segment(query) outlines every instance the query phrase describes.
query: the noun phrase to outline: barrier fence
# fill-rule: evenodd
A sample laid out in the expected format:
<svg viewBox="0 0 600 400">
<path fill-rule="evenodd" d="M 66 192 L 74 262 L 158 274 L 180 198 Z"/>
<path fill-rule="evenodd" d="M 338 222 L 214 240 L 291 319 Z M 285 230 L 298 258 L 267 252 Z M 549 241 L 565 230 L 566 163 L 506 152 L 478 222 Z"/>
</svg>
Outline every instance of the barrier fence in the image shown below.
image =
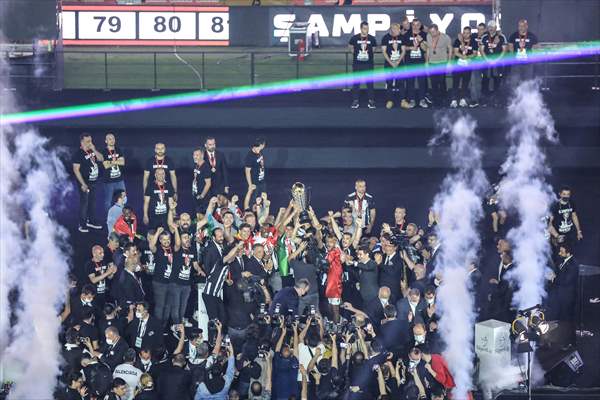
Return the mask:
<svg viewBox="0 0 600 400">
<path fill-rule="evenodd" d="M 12 59 L 10 76 L 14 83 L 35 86 L 47 86 L 56 89 L 92 89 L 207 90 L 249 85 L 352 72 L 352 55 L 343 49 L 317 49 L 302 60 L 297 57 L 290 57 L 287 51 L 277 50 L 195 50 L 187 49 L 175 52 L 164 49 L 135 51 L 110 49 L 76 50 L 69 49 L 62 51 Z M 535 65 L 536 75 L 542 79 L 544 89 L 554 85 L 567 83 L 586 86 L 593 90 L 600 88 L 600 55 L 583 59 L 543 63 Z M 383 56 L 376 54 L 376 65 L 382 66 Z M 383 88 L 385 83 L 377 83 L 376 87 Z"/>
</svg>

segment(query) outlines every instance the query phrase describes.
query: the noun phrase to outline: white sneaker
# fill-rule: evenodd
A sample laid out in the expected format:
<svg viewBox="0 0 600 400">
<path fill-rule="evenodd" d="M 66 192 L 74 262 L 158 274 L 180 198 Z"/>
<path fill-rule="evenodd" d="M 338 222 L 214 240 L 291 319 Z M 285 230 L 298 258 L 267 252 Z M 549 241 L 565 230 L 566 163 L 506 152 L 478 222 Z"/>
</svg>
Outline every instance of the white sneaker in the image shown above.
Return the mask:
<svg viewBox="0 0 600 400">
<path fill-rule="evenodd" d="M 409 108 L 411 109 L 415 107 L 416 105 L 416 104 L 415 100 L 410 100 L 409 104 Z"/>
<path fill-rule="evenodd" d="M 459 106 L 465 108 L 463 107 L 468 107 L 468 102 L 465 100 L 467 99 L 461 98 L 459 104 Z"/>
<path fill-rule="evenodd" d="M 456 100 L 452 100 L 450 104 L 450 107 L 453 108 L 457 108 L 458 106 L 458 102 Z"/>
<path fill-rule="evenodd" d="M 422 108 L 429 108 L 429 106 L 425 99 L 422 99 L 421 101 L 420 99 L 419 106 Z"/>
</svg>

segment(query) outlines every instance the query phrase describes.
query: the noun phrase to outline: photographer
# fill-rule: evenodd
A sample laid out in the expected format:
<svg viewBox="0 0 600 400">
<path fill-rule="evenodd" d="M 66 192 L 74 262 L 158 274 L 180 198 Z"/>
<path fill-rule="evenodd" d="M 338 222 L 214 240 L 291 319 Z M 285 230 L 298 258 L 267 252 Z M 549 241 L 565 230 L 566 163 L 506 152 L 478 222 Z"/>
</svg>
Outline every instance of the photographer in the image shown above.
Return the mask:
<svg viewBox="0 0 600 400">
<path fill-rule="evenodd" d="M 268 304 L 270 301 L 270 294 L 264 284 L 254 276 L 245 271 L 236 278 L 233 279 L 233 285 L 225 287 L 224 292 L 225 309 L 228 316 L 228 333 L 235 348 L 241 351 L 244 343 L 248 327 L 260 312 L 259 307 L 259 303 Z"/>
<path fill-rule="evenodd" d="M 270 315 L 276 315 L 276 310 L 278 309 L 280 314 L 284 314 L 288 313 L 288 310 L 292 310 L 295 315 L 298 309 L 299 299 L 307 293 L 310 289 L 310 283 L 305 278 L 295 283 L 294 287 L 286 287 L 280 290 L 275 296 L 270 306 L 269 311 Z"/>
<path fill-rule="evenodd" d="M 317 246 L 317 241 L 314 237 L 314 228 L 309 228 L 306 233 L 300 244 L 292 254 L 288 257 L 291 269 L 293 271 L 295 283 L 301 280 L 305 280 L 309 282 L 309 290 L 307 294 L 299 299 L 299 305 L 296 314 L 303 315 L 306 308 L 312 308 L 319 310 L 319 271 L 315 263 L 315 253 L 318 251 Z"/>
<path fill-rule="evenodd" d="M 297 325 L 295 322 L 292 327 L 293 335 L 293 345 L 290 349 L 290 344 L 284 343 L 287 333 L 287 329 L 284 318 L 280 317 L 280 327 L 281 332 L 275 348 L 275 353 L 273 363 L 273 374 L 275 378 L 273 388 L 273 400 L 287 400 L 289 397 L 298 395 L 297 377 L 299 365 L 298 358 L 299 354 Z"/>
</svg>

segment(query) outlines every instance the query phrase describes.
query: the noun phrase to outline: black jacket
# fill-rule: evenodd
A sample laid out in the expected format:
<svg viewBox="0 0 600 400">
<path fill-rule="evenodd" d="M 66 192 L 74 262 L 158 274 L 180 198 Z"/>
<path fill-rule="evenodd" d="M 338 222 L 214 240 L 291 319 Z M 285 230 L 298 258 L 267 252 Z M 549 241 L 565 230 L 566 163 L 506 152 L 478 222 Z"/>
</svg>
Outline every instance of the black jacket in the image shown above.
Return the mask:
<svg viewBox="0 0 600 400">
<path fill-rule="evenodd" d="M 102 347 L 102 356 L 100 360 L 108 365 L 113 370 L 119 364 L 123 363 L 123 358 L 125 354 L 129 347 L 126 341 L 123 337 L 120 337 L 118 341 L 114 345 L 110 346 L 106 344 Z"/>
<path fill-rule="evenodd" d="M 176 366 L 171 366 L 166 369 L 158 376 L 157 389 L 160 400 L 171 400 L 175 399 L 182 400 L 187 400 L 191 398 L 192 394 L 191 392 L 192 380 L 190 371 L 184 369 Z"/>
<path fill-rule="evenodd" d="M 123 309 L 127 308 L 129 304 L 133 304 L 144 300 L 145 294 L 142 285 L 141 279 L 139 280 L 127 271 L 123 271 L 119 276 L 116 284 L 113 284 L 113 290 L 111 292 L 114 298 L 118 299 L 118 303 Z"/>
<path fill-rule="evenodd" d="M 400 287 L 400 283 L 403 277 L 403 262 L 397 252 L 389 261 L 389 265 L 384 264 L 387 257 L 384 253 L 383 258 L 384 262 L 379 267 L 379 287 L 386 286 L 391 290 L 392 295 L 396 298 L 402 297 Z"/>
<path fill-rule="evenodd" d="M 133 398 L 136 400 L 158 400 L 159 398 L 157 392 L 154 390 L 144 390 L 137 394 L 138 395 Z"/>
<path fill-rule="evenodd" d="M 154 317 L 150 315 L 146 324 L 145 330 L 142 339 L 141 347 L 136 347 L 136 339 L 141 320 L 135 317 L 127 326 L 125 330 L 125 336 L 129 345 L 138 351 L 142 348 L 146 348 L 155 349 L 162 345 L 163 343 L 162 327 L 160 322 Z"/>
</svg>

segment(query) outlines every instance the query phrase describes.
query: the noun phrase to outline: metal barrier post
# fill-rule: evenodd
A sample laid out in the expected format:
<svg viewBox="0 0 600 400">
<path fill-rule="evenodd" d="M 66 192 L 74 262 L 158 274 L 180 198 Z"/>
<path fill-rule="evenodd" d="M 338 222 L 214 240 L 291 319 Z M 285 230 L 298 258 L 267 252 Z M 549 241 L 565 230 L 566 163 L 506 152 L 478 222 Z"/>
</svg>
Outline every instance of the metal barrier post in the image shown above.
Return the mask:
<svg viewBox="0 0 600 400">
<path fill-rule="evenodd" d="M 251 52 L 250 55 L 250 85 L 252 85 L 252 87 L 255 83 L 255 61 L 254 52 Z"/>
<path fill-rule="evenodd" d="M 108 83 L 108 52 L 104 52 L 104 57 L 105 75 L 105 90 L 109 90 Z"/>
<path fill-rule="evenodd" d="M 153 58 L 154 66 L 153 64 L 154 74 L 154 90 L 158 90 L 157 83 L 157 54 L 155 51 L 153 54 Z"/>
<path fill-rule="evenodd" d="M 201 54 L 201 77 L 202 75 L 201 84 L 201 89 L 207 89 L 205 74 L 205 53 L 204 50 Z"/>
</svg>

